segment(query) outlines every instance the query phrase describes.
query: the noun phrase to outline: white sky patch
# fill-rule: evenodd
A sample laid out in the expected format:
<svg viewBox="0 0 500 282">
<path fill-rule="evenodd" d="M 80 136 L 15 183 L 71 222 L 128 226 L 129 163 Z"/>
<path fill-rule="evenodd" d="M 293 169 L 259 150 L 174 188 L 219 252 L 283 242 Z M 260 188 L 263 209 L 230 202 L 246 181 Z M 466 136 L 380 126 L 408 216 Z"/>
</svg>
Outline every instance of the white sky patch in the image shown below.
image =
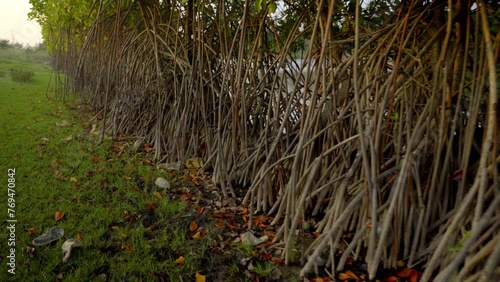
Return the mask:
<svg viewBox="0 0 500 282">
<path fill-rule="evenodd" d="M 30 21 L 27 15 L 31 10 L 31 6 L 28 0 L 0 0 L 0 39 L 6 39 L 11 42 L 34 46 L 35 45 L 42 42 L 41 28 L 36 21 Z"/>
</svg>

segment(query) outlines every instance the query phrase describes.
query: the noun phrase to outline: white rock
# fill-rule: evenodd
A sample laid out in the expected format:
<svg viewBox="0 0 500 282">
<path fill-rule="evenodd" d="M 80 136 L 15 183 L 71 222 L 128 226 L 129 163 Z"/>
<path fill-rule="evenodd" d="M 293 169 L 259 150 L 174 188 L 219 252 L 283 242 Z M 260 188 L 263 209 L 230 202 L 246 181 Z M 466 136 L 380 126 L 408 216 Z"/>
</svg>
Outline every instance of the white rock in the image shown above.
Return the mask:
<svg viewBox="0 0 500 282">
<path fill-rule="evenodd" d="M 159 169 L 172 170 L 180 170 L 181 164 L 183 164 L 179 161 L 180 162 L 168 163 L 162 163 L 157 165 L 158 170 Z"/>
<path fill-rule="evenodd" d="M 252 233 L 248 232 L 244 233 L 246 234 L 241 235 L 241 241 L 244 243 L 252 245 L 250 246 L 255 246 L 265 242 L 269 239 L 268 238 L 267 236 L 263 236 L 259 238 L 255 237 Z"/>
<path fill-rule="evenodd" d="M 144 138 L 140 138 L 135 141 L 133 146 L 135 151 L 138 151 L 141 146 L 142 146 L 144 142 Z"/>
<path fill-rule="evenodd" d="M 63 254 L 64 252 L 63 262 L 67 262 L 68 261 L 71 254 L 71 251 L 72 249 L 82 247 L 83 245 L 80 241 L 74 238 L 72 238 L 67 240 L 66 240 L 62 246 Z"/>
<path fill-rule="evenodd" d="M 170 185 L 169 181 L 161 177 L 160 177 L 156 179 L 155 183 L 159 188 L 166 189 L 170 189 Z"/>
</svg>

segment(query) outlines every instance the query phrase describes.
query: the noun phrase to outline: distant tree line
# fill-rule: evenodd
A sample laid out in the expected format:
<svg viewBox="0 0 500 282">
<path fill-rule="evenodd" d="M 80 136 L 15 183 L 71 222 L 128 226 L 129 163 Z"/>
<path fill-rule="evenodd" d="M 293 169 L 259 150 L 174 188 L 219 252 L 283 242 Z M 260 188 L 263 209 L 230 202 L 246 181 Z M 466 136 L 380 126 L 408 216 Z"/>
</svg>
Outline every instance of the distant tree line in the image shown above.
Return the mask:
<svg viewBox="0 0 500 282">
<path fill-rule="evenodd" d="M 45 45 L 43 42 L 38 43 L 34 46 L 26 45 L 24 45 L 18 42 L 12 42 L 6 39 L 0 39 L 0 49 L 4 50 L 5 49 L 21 49 L 37 51 L 42 51 L 46 50 Z"/>
</svg>

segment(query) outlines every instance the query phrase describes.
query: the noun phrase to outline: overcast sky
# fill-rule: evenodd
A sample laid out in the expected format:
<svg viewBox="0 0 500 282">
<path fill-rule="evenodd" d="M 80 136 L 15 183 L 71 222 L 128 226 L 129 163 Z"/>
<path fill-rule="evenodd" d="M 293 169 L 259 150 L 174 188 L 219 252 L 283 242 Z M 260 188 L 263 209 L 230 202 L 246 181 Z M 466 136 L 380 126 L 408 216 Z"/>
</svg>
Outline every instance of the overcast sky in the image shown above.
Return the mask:
<svg viewBox="0 0 500 282">
<path fill-rule="evenodd" d="M 41 28 L 36 21 L 29 21 L 27 15 L 31 9 L 31 5 L 29 4 L 29 0 L 0 0 L 0 39 L 6 39 L 12 42 L 13 41 L 24 45 L 28 44 L 32 46 L 42 42 Z"/>
</svg>

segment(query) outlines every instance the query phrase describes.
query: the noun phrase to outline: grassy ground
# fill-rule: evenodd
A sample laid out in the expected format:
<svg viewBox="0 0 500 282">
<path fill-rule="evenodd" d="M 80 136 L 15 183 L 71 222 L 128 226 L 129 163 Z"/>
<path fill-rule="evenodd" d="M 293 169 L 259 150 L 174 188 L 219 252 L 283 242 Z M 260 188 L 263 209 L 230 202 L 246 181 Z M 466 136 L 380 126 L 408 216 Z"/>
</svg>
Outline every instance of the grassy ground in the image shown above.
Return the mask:
<svg viewBox="0 0 500 282">
<path fill-rule="evenodd" d="M 30 53 L 23 50 L 0 50 L 0 181 L 2 189 L 0 200 L 0 218 L 2 225 L 0 236 L 0 281 L 196 281 L 196 274 L 206 277 L 206 281 L 265 281 L 297 281 L 298 267 L 283 269 L 272 244 L 261 244 L 258 248 L 236 242 L 246 231 L 247 210 L 231 201 L 222 201 L 218 189 L 209 183 L 210 176 L 197 174 L 197 168 L 187 165 L 180 171 L 167 171 L 157 168 L 150 157 L 152 153 L 146 143 L 136 152 L 133 138 L 123 135 L 116 138 L 105 138 L 102 143 L 92 127 L 93 114 L 83 105 L 68 98 L 64 103 L 52 98 L 52 89 L 47 87 L 52 73 L 47 58 L 39 53 Z M 64 228 L 64 235 L 61 239 L 42 246 L 34 246 L 32 240 L 56 226 Z M 71 237 L 83 242 L 83 247 L 74 250 L 68 262 L 63 262 L 62 244 Z M 35 72 L 31 82 L 14 82 L 9 69 Z M 266 218 L 260 223 L 260 231 L 252 231 L 258 236 L 275 234 L 274 227 L 266 226 L 273 218 Z M 154 182 L 158 176 L 171 180 L 172 188 L 168 191 L 157 187 Z M 15 270 L 7 264 L 15 254 Z"/>
<path fill-rule="evenodd" d="M 215 233 L 209 233 L 199 240 L 193 240 L 189 235 L 189 224 L 192 220 L 192 208 L 188 207 L 186 201 L 170 199 L 167 193 L 154 185 L 154 180 L 159 176 L 170 178 L 166 172 L 155 168 L 147 158 L 147 154 L 135 154 L 126 141 L 106 139 L 102 144 L 98 144 L 98 137 L 90 133 L 89 115 L 82 118 L 82 107 L 69 100 L 65 105 L 47 98 L 45 93 L 51 70 L 47 64 L 31 63 L 21 54 L 6 53 L 0 49 L 0 127 L 1 131 L 0 170 L 0 181 L 2 188 L 0 203 L 2 230 L 0 234 L 0 281 L 182 281 L 193 281 L 197 272 L 215 278 L 213 272 L 223 263 L 227 265 L 224 282 L 245 280 L 237 278 L 238 266 L 227 261 L 222 263 L 223 255 L 216 259 L 211 255 Z M 65 235 L 59 240 L 43 246 L 35 247 L 31 244 L 32 240 L 55 226 L 64 227 Z M 61 245 L 68 238 L 78 238 L 83 244 L 83 248 L 74 250 L 68 263 L 63 263 Z M 32 82 L 26 83 L 13 82 L 9 74 L 9 68 L 26 69 L 36 72 Z M 8 198 L 12 198 L 16 222 L 14 231 L 16 246 L 9 246 Z M 15 194 L 8 195 L 8 168 L 15 169 Z M 15 248 L 16 274 L 8 274 L 8 264 L 11 248 Z M 55 212 L 64 213 L 62 219 L 55 221 Z M 183 264 L 175 264 L 180 255 L 186 260 Z M 180 179 L 172 185 L 179 187 L 184 185 Z M 69 126 L 57 126 L 65 121 Z"/>
</svg>

